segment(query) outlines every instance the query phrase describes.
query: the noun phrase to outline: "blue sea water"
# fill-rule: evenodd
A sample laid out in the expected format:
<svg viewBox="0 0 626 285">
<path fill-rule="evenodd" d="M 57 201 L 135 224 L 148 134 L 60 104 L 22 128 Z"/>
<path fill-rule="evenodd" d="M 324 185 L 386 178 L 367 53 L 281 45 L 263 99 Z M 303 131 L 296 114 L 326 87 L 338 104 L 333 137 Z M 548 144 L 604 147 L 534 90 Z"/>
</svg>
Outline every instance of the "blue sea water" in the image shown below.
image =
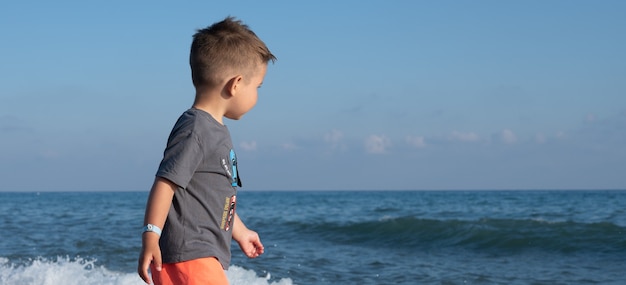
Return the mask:
<svg viewBox="0 0 626 285">
<path fill-rule="evenodd" d="M 249 227 L 259 232 L 267 252 L 258 259 L 247 259 L 233 243 L 233 264 L 227 273 L 232 284 L 582 284 L 626 284 L 626 191 L 312 191 L 308 192 L 252 191 L 241 190 L 239 194 L 237 211 Z M 38 193 L 0 193 L 0 284 L 143 284 L 136 273 L 136 261 L 140 248 L 140 237 L 147 192 L 112 192 L 58 193 L 42 192 Z"/>
</svg>

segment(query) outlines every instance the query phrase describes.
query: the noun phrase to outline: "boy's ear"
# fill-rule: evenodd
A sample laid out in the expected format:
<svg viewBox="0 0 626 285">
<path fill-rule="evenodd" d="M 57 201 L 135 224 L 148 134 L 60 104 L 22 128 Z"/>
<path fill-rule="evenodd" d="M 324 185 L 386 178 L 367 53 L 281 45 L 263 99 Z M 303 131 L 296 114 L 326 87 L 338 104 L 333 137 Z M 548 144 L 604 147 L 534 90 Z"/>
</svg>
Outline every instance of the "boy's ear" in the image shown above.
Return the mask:
<svg viewBox="0 0 626 285">
<path fill-rule="evenodd" d="M 235 96 L 239 89 L 241 89 L 242 86 L 241 85 L 243 81 L 243 79 L 242 75 L 239 75 L 235 76 L 228 81 L 225 87 L 228 92 L 230 96 Z"/>
</svg>

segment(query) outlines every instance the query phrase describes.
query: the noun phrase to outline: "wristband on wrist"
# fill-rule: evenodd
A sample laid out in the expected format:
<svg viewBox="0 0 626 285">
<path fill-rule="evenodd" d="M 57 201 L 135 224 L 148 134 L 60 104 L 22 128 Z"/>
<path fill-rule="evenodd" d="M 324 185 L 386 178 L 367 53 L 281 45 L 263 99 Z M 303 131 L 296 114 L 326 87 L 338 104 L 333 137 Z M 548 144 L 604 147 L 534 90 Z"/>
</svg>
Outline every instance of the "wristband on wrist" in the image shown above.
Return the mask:
<svg viewBox="0 0 626 285">
<path fill-rule="evenodd" d="M 157 226 L 152 224 L 148 224 L 143 228 L 143 232 L 153 232 L 157 234 L 158 236 L 162 236 L 161 235 L 162 230 Z"/>
</svg>

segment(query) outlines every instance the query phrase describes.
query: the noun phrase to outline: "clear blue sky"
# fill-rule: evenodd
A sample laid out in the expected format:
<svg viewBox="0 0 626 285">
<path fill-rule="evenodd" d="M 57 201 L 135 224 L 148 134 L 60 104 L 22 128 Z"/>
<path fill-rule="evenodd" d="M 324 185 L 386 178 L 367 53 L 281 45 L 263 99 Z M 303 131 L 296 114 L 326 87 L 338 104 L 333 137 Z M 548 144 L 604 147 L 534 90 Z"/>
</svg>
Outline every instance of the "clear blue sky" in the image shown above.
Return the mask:
<svg viewBox="0 0 626 285">
<path fill-rule="evenodd" d="M 266 43 L 279 60 L 269 68 L 257 106 L 240 121 L 227 121 L 238 153 L 244 190 L 450 189 L 626 189 L 626 9 L 626 1 L 96 1 L 3 1 L 0 11 L 0 191 L 44 191 L 149 190 L 172 124 L 192 104 L 193 93 L 187 59 L 191 36 L 197 30 L 231 15 L 245 21 Z"/>
</svg>

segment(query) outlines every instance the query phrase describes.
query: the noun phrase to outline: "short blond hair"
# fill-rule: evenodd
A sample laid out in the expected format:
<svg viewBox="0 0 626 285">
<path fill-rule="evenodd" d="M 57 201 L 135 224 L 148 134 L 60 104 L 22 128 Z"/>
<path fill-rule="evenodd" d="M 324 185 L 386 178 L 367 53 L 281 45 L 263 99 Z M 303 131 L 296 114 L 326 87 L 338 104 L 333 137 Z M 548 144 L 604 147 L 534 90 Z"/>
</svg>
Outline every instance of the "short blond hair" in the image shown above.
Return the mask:
<svg viewBox="0 0 626 285">
<path fill-rule="evenodd" d="M 265 45 L 248 26 L 232 17 L 231 16 L 204 29 L 200 29 L 193 37 L 190 54 L 190 64 L 192 75 L 192 80 L 195 87 L 212 87 L 218 85 L 229 75 L 228 72 L 234 72 L 247 75 L 251 75 L 257 68 L 259 64 L 266 64 L 270 61 L 274 62 L 276 58 Z"/>
</svg>

